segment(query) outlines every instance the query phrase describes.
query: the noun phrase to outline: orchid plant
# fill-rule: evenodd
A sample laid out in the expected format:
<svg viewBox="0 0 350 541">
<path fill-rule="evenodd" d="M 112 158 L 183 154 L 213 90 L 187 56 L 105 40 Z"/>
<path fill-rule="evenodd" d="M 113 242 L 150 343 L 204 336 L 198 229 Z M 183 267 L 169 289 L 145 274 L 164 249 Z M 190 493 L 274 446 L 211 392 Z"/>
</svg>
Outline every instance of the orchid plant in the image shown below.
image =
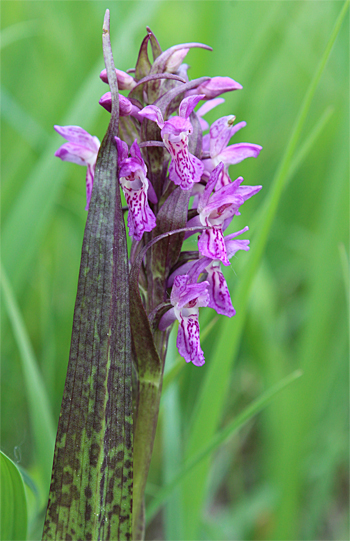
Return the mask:
<svg viewBox="0 0 350 541">
<path fill-rule="evenodd" d="M 177 348 L 184 360 L 200 367 L 206 362 L 200 343 L 199 307 L 209 307 L 230 318 L 235 312 L 221 265 L 230 266 L 230 260 L 238 250 L 249 251 L 249 240 L 239 238 L 248 228 L 229 234 L 225 233 L 245 201 L 260 191 L 261 186 L 244 185 L 242 176 L 231 180 L 229 166 L 259 155 L 262 147 L 251 143 L 230 143 L 231 138 L 245 126 L 245 122 L 235 123 L 235 115 L 223 116 L 209 126 L 202 116 L 225 101 L 219 95 L 241 89 L 241 85 L 229 77 L 206 77 L 190 80 L 185 58 L 193 46 L 211 50 L 206 44 L 186 43 L 162 51 L 156 37 L 149 28 L 141 46 L 135 67 L 126 73 L 114 67 L 109 38 L 109 15 L 107 11 L 104 26 L 104 52 L 106 67 L 100 74 L 102 81 L 109 83 L 111 91 L 104 94 L 98 103 L 111 113 L 110 125 L 102 145 L 97 137 L 76 126 L 55 126 L 56 131 L 67 140 L 55 153 L 58 158 L 87 167 L 86 184 L 86 208 L 88 212 L 74 321 L 71 353 L 56 445 L 54 466 L 44 539 L 142 539 L 144 530 L 144 509 L 143 498 L 155 434 L 169 334 L 174 323 L 178 321 Z M 192 234 L 197 236 L 197 250 L 187 251 L 182 244 Z M 133 241 L 127 254 L 123 215 L 126 211 L 128 234 Z M 124 393 L 124 404 L 113 399 L 113 392 Z M 90 314 L 97 312 L 104 324 L 99 325 Z M 85 325 L 84 346 L 80 340 L 82 321 Z M 114 419 L 111 412 L 115 407 L 121 416 Z M 126 207 L 122 207 L 120 189 L 125 197 Z M 148 45 L 152 49 L 153 63 L 148 56 Z M 127 98 L 118 90 L 128 90 Z"/>
</svg>

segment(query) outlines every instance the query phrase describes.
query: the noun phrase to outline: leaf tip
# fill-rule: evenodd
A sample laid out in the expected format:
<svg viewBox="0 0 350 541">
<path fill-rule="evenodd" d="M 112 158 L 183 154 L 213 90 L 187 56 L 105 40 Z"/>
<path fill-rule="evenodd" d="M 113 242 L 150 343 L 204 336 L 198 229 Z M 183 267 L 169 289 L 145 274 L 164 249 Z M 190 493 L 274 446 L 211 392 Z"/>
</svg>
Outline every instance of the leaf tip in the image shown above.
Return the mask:
<svg viewBox="0 0 350 541">
<path fill-rule="evenodd" d="M 105 16 L 104 15 L 103 30 L 103 34 L 109 34 L 110 26 L 110 13 L 109 9 L 106 9 Z"/>
</svg>

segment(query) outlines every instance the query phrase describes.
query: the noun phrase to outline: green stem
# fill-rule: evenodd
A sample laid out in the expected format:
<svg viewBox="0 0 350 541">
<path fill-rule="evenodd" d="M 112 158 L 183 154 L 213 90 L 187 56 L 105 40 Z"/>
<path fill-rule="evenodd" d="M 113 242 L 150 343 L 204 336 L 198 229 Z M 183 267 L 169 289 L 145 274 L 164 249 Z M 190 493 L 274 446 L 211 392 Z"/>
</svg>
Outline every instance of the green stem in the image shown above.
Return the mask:
<svg viewBox="0 0 350 541">
<path fill-rule="evenodd" d="M 146 483 L 151 460 L 158 417 L 161 392 L 161 381 L 142 379 L 139 382 L 139 389 L 137 414 L 134 435 L 134 485 L 133 530 L 133 540 L 142 540 L 143 524 L 144 520 L 142 507 Z"/>
</svg>

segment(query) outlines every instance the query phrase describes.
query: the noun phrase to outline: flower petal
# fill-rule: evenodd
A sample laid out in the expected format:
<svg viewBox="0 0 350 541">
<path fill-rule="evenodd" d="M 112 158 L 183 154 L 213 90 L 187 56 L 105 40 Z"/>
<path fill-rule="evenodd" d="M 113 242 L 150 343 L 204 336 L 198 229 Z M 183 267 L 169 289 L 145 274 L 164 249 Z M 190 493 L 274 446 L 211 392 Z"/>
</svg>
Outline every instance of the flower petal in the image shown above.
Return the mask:
<svg viewBox="0 0 350 541">
<path fill-rule="evenodd" d="M 244 88 L 239 83 L 228 77 L 221 77 L 217 76 L 219 77 L 214 77 L 207 81 L 203 83 L 196 89 L 198 93 L 202 93 L 205 94 L 206 99 L 211 99 L 215 98 L 223 93 L 230 91 L 238 90 Z"/>
<path fill-rule="evenodd" d="M 224 165 L 221 161 L 216 168 L 211 173 L 207 183 L 203 192 L 199 198 L 198 205 L 197 209 L 200 214 L 208 203 L 210 196 L 216 185 L 222 173 Z"/>
<path fill-rule="evenodd" d="M 60 158 L 61 160 L 70 162 L 75 163 L 79 165 L 85 166 L 96 161 L 97 152 L 93 151 L 88 148 L 75 143 L 69 143 L 71 142 L 63 144 L 55 153 L 55 156 Z"/>
<path fill-rule="evenodd" d="M 204 116 L 207 113 L 218 105 L 225 102 L 225 98 L 214 98 L 216 99 L 209 100 L 204 103 L 196 112 L 196 114 L 200 117 Z"/>
<path fill-rule="evenodd" d="M 223 235 L 221 226 L 214 226 L 202 232 L 198 240 L 198 248 L 200 253 L 205 256 L 211 259 L 216 260 L 220 260 L 223 264 L 227 266 L 229 265 L 229 261 L 227 257 L 226 249 Z"/>
<path fill-rule="evenodd" d="M 199 102 L 200 101 L 206 97 L 203 95 L 196 95 L 194 96 L 190 96 L 186 98 L 184 98 L 180 104 L 179 109 L 179 116 L 184 118 L 188 118 L 191 114 L 195 107 Z"/>
<path fill-rule="evenodd" d="M 165 122 L 163 127 L 161 131 L 161 135 L 164 142 L 166 137 L 170 139 L 177 137 L 181 137 L 181 133 L 188 134 L 192 133 L 193 129 L 191 122 L 186 118 L 178 116 L 174 116 Z"/>
<path fill-rule="evenodd" d="M 162 113 L 160 109 L 156 106 L 152 105 L 149 105 L 145 107 L 138 113 L 141 117 L 146 118 L 157 123 L 160 128 L 163 128 L 164 124 L 164 121 Z"/>
<path fill-rule="evenodd" d="M 225 315 L 231 317 L 235 315 L 235 309 L 233 308 L 231 298 L 224 275 L 221 271 L 219 266 L 214 265 L 208 269 L 208 273 L 207 280 L 210 284 L 208 289 L 210 297 L 210 301 L 208 306 L 214 309 L 219 314 Z"/>
<path fill-rule="evenodd" d="M 176 319 L 175 310 L 176 309 L 172 308 L 166 312 L 161 318 L 159 322 L 159 330 L 163 331 L 167 329 Z"/>
<path fill-rule="evenodd" d="M 198 116 L 199 121 L 202 131 L 207 131 L 205 130 L 209 129 L 209 123 L 205 120 L 199 116 L 199 118 Z"/>
<path fill-rule="evenodd" d="M 88 211 L 91 198 L 93 186 L 95 165 L 93 165 L 93 166 L 89 164 L 87 168 L 86 181 L 86 199 L 87 203 L 85 209 L 86 211 L 87 209 Z"/>
<path fill-rule="evenodd" d="M 127 158 L 128 156 L 128 146 L 126 142 L 122 141 L 119 137 L 115 137 L 116 145 L 117 145 L 118 157 L 118 162 L 120 167 L 121 162 Z"/>
<path fill-rule="evenodd" d="M 176 307 L 177 310 L 181 310 L 189 304 L 191 308 L 197 308 L 201 306 L 207 306 L 209 301 L 208 292 L 207 293 L 208 282 L 195 283 L 191 283 L 188 275 L 180 275 L 175 278 L 170 299 L 172 304 Z"/>
<path fill-rule="evenodd" d="M 61 136 L 71 143 L 85 147 L 91 151 L 97 153 L 100 146 L 100 142 L 97 137 L 91 135 L 79 126 L 61 126 L 55 125 L 54 128 Z"/>
<path fill-rule="evenodd" d="M 147 193 L 149 201 L 151 201 L 151 203 L 156 204 L 158 201 L 158 199 L 152 184 L 148 179 L 148 191 Z"/>
<path fill-rule="evenodd" d="M 179 326 L 176 344 L 179 352 L 186 362 L 191 362 L 197 366 L 202 366 L 205 362 L 204 355 L 200 345 L 199 328 L 198 315 L 194 314 L 187 316 L 182 316 L 180 313 L 179 320 Z"/>
<path fill-rule="evenodd" d="M 210 154 L 212 158 L 218 156 L 226 147 L 229 141 L 236 132 L 247 125 L 245 121 L 232 125 L 235 119 L 234 115 L 230 115 L 220 118 L 213 123 L 210 128 Z"/>
<path fill-rule="evenodd" d="M 137 191 L 122 185 L 123 191 L 129 209 L 127 223 L 128 221 L 129 235 L 137 241 L 140 241 L 144 232 L 150 232 L 156 225 L 156 218 L 149 206 L 147 198 L 147 189 L 145 186 Z"/>
<path fill-rule="evenodd" d="M 171 155 L 172 159 L 169 168 L 169 177 L 175 184 L 180 186 L 184 190 L 190 190 L 193 186 L 193 184 L 200 181 L 204 168 L 202 162 L 195 156 L 189 153 L 188 149 L 187 142 L 181 141 L 173 143 L 169 139 L 168 143 L 164 141 L 167 149 Z"/>
<path fill-rule="evenodd" d="M 137 142 L 137 139 L 135 139 L 130 148 L 130 155 L 134 158 L 138 159 L 142 162 L 143 160 L 140 149 Z"/>
<path fill-rule="evenodd" d="M 223 150 L 217 157 L 226 164 L 234 165 L 240 162 L 249 157 L 257 157 L 262 149 L 263 148 L 259 145 L 247 143 L 238 143 L 230 146 Z"/>
</svg>

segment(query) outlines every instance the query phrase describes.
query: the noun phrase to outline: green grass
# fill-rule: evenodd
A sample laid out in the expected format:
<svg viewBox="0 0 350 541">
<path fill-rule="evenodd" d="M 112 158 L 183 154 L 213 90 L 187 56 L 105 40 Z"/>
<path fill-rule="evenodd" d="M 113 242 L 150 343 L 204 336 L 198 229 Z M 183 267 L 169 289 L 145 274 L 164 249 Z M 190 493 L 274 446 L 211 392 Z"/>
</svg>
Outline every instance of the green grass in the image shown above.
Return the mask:
<svg viewBox="0 0 350 541">
<path fill-rule="evenodd" d="M 40 430 L 40 406 L 48 395 L 49 405 L 42 410 L 42 427 L 52 412 L 57 423 L 68 359 L 74 305 L 85 218 L 84 170 L 74 165 L 63 163 L 52 156 L 61 142 L 52 129 L 53 124 L 78 124 L 101 139 L 107 127 L 108 115 L 97 103 L 106 88 L 97 76 L 102 68 L 101 33 L 104 10 L 110 8 L 115 62 L 121 70 L 133 67 L 146 24 L 154 31 L 163 48 L 186 41 L 200 41 L 212 46 L 213 52 L 192 49 L 188 55 L 191 79 L 204 75 L 228 75 L 243 84 L 243 90 L 224 96 L 227 102 L 207 115 L 209 123 L 231 112 L 248 124 L 233 140 L 258 143 L 264 147 L 260 157 L 232 167 L 231 174 L 244 177 L 247 184 L 263 184 L 263 190 L 242 208 L 242 215 L 235 218 L 232 231 L 250 225 L 251 253 L 239 252 L 226 273 L 237 314 L 232 320 L 221 317 L 211 326 L 215 313 L 209 309 L 201 311 L 201 326 L 207 330 L 202 344 L 206 359 L 204 367 L 180 366 L 173 343 L 169 350 L 169 368 L 150 474 L 147 503 L 157 502 L 157 490 L 167 486 L 219 431 L 223 430 L 262 395 L 296 369 L 303 369 L 303 377 L 278 395 L 262 413 L 193 469 L 189 480 L 179 484 L 147 529 L 147 539 L 268 540 L 346 540 L 349 534 L 347 510 L 348 446 L 348 334 L 348 172 L 349 18 L 347 14 L 314 89 L 312 83 L 344 3 L 340 2 L 231 1 L 87 2 L 13 1 L 1 4 L 2 44 L 2 259 L 13 309 L 8 312 L 8 298 L 4 291 L 2 310 L 2 451 L 35 477 L 40 474 Z M 316 90 L 309 103 L 303 102 L 309 89 Z M 40 539 L 40 526 L 28 538 Z M 34 379 L 22 368 L 31 366 Z"/>
</svg>

